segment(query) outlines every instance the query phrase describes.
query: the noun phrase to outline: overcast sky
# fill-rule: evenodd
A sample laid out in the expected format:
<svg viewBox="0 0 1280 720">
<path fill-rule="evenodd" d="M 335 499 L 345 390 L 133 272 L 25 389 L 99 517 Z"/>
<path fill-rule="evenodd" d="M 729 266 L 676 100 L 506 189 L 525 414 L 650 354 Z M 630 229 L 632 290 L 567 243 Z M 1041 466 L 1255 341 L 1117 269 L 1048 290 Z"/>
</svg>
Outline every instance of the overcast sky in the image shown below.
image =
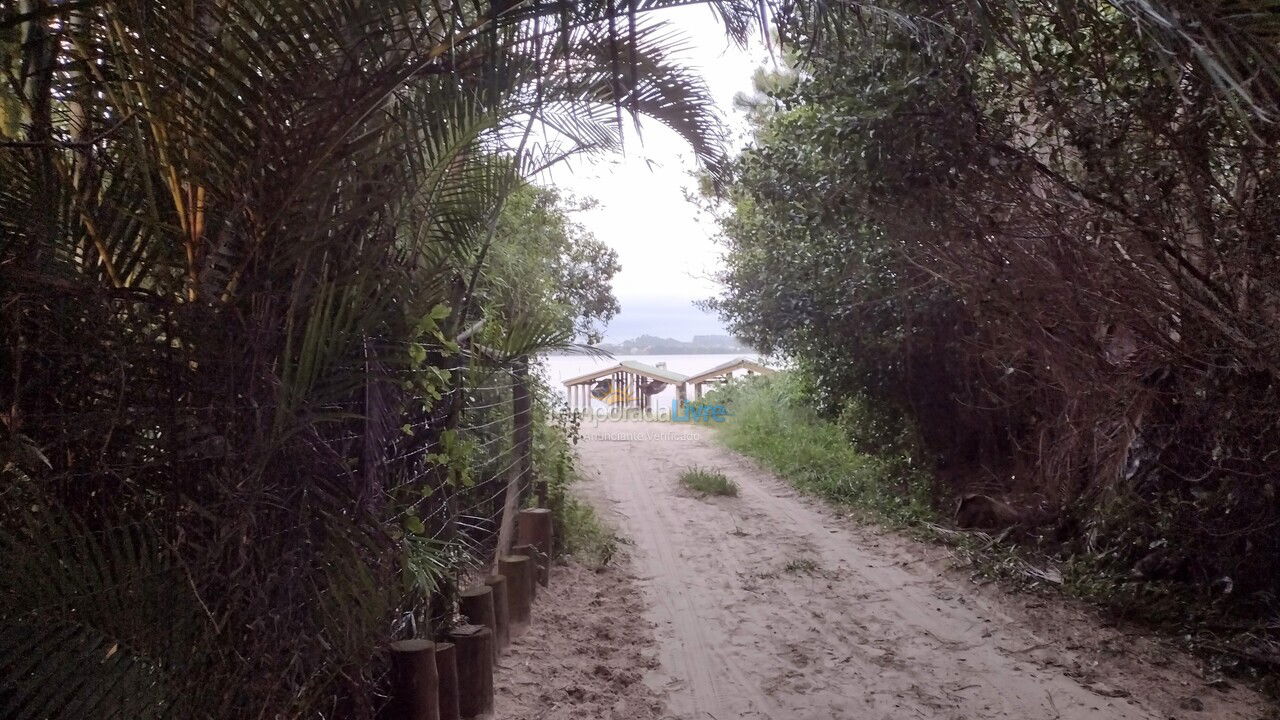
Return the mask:
<svg viewBox="0 0 1280 720">
<path fill-rule="evenodd" d="M 575 161 L 557 168 L 544 180 L 575 196 L 596 198 L 598 207 L 576 214 L 575 219 L 618 252 L 622 268 L 614 280 L 614 290 L 623 309 L 606 330 L 606 340 L 621 341 L 644 333 L 687 340 L 694 334 L 720 334 L 725 332 L 718 318 L 694 308 L 693 303 L 717 294 L 717 284 L 710 278 L 719 264 L 720 250 L 714 241 L 715 223 L 685 199 L 685 191 L 696 191 L 695 159 L 677 135 L 654 121 L 644 121 L 640 136 L 629 131 L 625 155 Z M 690 48 L 681 57 L 703 75 L 732 132 L 732 150 L 744 144 L 743 123 L 731 104 L 738 91 L 750 92 L 753 70 L 768 61 L 768 51 L 758 42 L 745 51 L 727 40 L 715 16 L 706 7 L 691 6 L 665 11 L 663 16 L 688 37 Z"/>
</svg>

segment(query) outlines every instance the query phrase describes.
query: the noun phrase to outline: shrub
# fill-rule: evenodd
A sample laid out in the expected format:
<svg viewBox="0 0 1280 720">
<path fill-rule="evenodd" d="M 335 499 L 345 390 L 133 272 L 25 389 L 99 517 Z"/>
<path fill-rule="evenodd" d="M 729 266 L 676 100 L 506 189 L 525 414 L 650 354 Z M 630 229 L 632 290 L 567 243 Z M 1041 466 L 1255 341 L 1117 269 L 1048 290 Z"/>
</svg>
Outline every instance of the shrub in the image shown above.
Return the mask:
<svg viewBox="0 0 1280 720">
<path fill-rule="evenodd" d="M 803 374 L 792 371 L 737 385 L 722 396 L 719 389 L 708 396 L 708 402 L 724 402 L 731 412 L 729 421 L 720 425 L 726 445 L 759 460 L 799 488 L 830 501 L 863 509 L 895 522 L 906 522 L 931 517 L 928 477 L 909 454 L 881 444 L 883 452 L 876 454 L 859 451 L 850 438 L 862 437 L 858 421 L 867 415 L 851 412 L 843 416 L 843 423 L 824 418 L 812 406 Z"/>
</svg>

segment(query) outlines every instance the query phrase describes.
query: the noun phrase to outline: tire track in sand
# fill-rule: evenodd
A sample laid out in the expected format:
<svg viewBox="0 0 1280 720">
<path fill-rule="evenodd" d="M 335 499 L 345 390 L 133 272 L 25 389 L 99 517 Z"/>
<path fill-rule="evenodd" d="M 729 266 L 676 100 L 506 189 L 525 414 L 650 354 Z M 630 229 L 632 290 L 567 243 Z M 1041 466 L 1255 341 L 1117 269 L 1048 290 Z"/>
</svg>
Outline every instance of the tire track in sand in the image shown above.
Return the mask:
<svg viewBox="0 0 1280 720">
<path fill-rule="evenodd" d="M 1192 660 L 1148 638 L 1103 627 L 1088 613 L 1068 603 L 1052 601 L 1048 617 L 1026 611 L 1027 599 L 977 587 L 939 562 L 940 548 L 854 525 L 835 512 L 803 497 L 750 461 L 720 447 L 707 427 L 631 424 L 626 442 L 586 430 L 580 451 L 589 493 L 606 512 L 615 511 L 621 534 L 630 541 L 650 618 L 657 628 L 660 665 L 645 679 L 666 696 L 669 716 L 683 720 L 766 718 L 773 720 L 891 719 L 1146 720 L 1173 718 L 1256 719 L 1268 706 L 1246 689 L 1206 690 Z M 678 471 L 691 465 L 720 469 L 741 487 L 739 498 L 695 498 L 678 488 Z M 1192 694 L 1205 704 L 1204 713 L 1182 710 L 1182 700 Z"/>
</svg>

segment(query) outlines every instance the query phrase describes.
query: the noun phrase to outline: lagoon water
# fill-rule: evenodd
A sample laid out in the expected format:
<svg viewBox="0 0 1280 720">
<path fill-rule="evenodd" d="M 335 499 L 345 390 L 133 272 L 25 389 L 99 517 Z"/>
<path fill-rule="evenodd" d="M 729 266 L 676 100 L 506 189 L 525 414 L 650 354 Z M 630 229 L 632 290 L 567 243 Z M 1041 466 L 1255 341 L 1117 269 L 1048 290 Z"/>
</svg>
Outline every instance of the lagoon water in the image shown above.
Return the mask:
<svg viewBox="0 0 1280 720">
<path fill-rule="evenodd" d="M 563 381 L 595 370 L 608 368 L 623 360 L 631 360 L 655 366 L 665 363 L 668 370 L 688 376 L 697 374 L 740 357 L 744 357 L 759 362 L 765 362 L 759 355 L 749 353 L 731 354 L 644 355 L 620 355 L 613 358 L 605 358 L 582 355 L 559 355 L 542 357 L 540 364 L 543 375 L 562 398 L 566 396 Z M 651 401 L 653 409 L 668 408 L 677 395 L 675 389 L 669 385 Z M 607 407 L 602 403 L 592 400 L 593 406 L 601 408 Z M 692 399 L 693 390 L 690 386 L 688 396 Z"/>
</svg>

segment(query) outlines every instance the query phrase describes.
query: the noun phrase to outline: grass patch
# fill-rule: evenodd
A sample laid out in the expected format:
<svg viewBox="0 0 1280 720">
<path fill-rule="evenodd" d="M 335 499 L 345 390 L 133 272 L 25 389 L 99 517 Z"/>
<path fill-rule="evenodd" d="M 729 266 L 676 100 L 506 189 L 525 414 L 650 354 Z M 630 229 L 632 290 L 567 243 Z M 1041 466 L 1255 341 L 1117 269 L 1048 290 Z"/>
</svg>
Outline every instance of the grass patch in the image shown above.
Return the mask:
<svg viewBox="0 0 1280 720">
<path fill-rule="evenodd" d="M 784 572 L 795 574 L 813 574 L 818 570 L 818 566 L 815 560 L 807 558 L 801 558 L 789 561 L 783 568 Z"/>
<path fill-rule="evenodd" d="M 735 497 L 739 494 L 739 489 L 736 483 L 728 478 L 721 472 L 714 470 L 706 470 L 695 466 L 684 471 L 679 477 L 680 483 L 689 490 L 709 495 Z"/>
<path fill-rule="evenodd" d="M 714 424 L 726 444 L 732 449 L 758 460 L 803 491 L 833 503 L 870 512 L 878 518 L 905 525 L 934 519 L 929 502 L 929 478 L 905 454 L 860 452 L 855 446 L 859 429 L 819 417 L 798 380 L 789 373 L 731 385 L 708 396 L 707 402 L 724 402 L 731 413 L 727 422 Z"/>
<path fill-rule="evenodd" d="M 585 565 L 596 568 L 606 566 L 612 559 L 617 549 L 618 539 L 615 533 L 602 522 L 592 506 L 568 493 L 561 498 L 561 503 L 556 517 L 561 552 L 572 556 Z"/>
</svg>

